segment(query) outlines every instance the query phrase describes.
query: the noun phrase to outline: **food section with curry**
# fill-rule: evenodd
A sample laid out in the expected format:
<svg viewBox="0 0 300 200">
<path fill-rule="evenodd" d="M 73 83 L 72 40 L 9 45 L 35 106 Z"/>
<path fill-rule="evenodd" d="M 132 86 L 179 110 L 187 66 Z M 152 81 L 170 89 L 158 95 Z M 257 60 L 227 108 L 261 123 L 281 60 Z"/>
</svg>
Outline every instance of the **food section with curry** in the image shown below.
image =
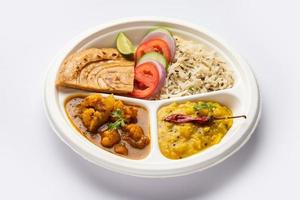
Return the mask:
<svg viewBox="0 0 300 200">
<path fill-rule="evenodd" d="M 126 105 L 123 101 L 117 100 L 111 95 L 105 97 L 98 94 L 93 95 L 75 95 L 68 98 L 65 103 L 65 109 L 68 116 L 74 127 L 87 139 L 99 147 L 113 153 L 132 159 L 141 159 L 147 156 L 150 150 L 150 141 L 148 111 L 143 107 L 132 105 Z"/>
<path fill-rule="evenodd" d="M 219 143 L 231 127 L 233 123 L 233 118 L 247 118 L 244 116 L 232 116 L 231 110 L 227 107 L 216 102 L 204 101 L 191 102 L 190 101 L 183 103 L 173 103 L 159 109 L 158 114 L 158 140 L 160 149 L 163 155 L 171 159 L 180 159 L 188 157 L 197 153 L 209 147 Z"/>
</svg>

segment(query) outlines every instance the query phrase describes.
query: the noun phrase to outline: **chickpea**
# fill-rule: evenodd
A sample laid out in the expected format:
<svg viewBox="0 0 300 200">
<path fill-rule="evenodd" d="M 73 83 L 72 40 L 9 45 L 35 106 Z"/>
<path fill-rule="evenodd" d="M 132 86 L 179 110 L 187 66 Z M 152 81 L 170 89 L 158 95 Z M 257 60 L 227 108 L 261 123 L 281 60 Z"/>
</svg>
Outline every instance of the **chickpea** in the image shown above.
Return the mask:
<svg viewBox="0 0 300 200">
<path fill-rule="evenodd" d="M 116 144 L 114 147 L 114 151 L 119 154 L 124 155 L 128 155 L 128 150 L 125 144 L 123 143 L 119 143 L 121 144 Z"/>
</svg>

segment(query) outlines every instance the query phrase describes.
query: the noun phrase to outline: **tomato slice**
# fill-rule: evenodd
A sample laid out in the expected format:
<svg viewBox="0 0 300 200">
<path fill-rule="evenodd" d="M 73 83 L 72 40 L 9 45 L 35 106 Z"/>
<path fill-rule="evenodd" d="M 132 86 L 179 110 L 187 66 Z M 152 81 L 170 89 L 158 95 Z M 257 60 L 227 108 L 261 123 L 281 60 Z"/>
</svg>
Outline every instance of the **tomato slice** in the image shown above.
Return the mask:
<svg viewBox="0 0 300 200">
<path fill-rule="evenodd" d="M 153 63 L 149 62 L 147 62 L 137 66 L 135 69 L 135 73 L 134 88 L 132 93 L 130 94 L 134 97 L 139 98 L 147 98 L 151 97 L 155 93 L 159 83 L 159 73 L 156 67 Z"/>
<path fill-rule="evenodd" d="M 157 52 L 163 55 L 166 59 L 168 63 L 169 63 L 171 59 L 171 55 L 170 50 L 168 45 L 164 40 L 158 39 L 154 39 L 147 41 L 143 43 L 137 48 L 135 56 L 136 60 L 136 62 L 145 54 L 151 52 Z"/>
</svg>

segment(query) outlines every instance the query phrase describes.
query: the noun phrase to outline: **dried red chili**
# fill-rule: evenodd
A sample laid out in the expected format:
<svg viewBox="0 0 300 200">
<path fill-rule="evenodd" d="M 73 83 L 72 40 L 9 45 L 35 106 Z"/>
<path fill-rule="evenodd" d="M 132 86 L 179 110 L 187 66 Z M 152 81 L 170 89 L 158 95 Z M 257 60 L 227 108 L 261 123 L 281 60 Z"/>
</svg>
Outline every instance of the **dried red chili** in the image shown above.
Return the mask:
<svg viewBox="0 0 300 200">
<path fill-rule="evenodd" d="M 200 124 L 202 124 L 210 122 L 213 119 L 209 116 L 205 116 L 195 117 L 195 118 L 193 117 L 181 114 L 173 114 L 171 115 L 166 117 L 164 120 L 168 122 L 177 123 L 183 123 L 192 122 Z"/>
<path fill-rule="evenodd" d="M 225 117 L 215 118 L 217 117 L 208 116 L 192 117 L 187 115 L 181 114 L 173 114 L 168 116 L 163 120 L 165 121 L 175 123 L 185 123 L 190 122 L 200 124 L 205 124 L 213 121 L 214 120 L 224 120 L 234 118 L 246 118 L 246 116 L 244 115 L 237 116 Z"/>
</svg>

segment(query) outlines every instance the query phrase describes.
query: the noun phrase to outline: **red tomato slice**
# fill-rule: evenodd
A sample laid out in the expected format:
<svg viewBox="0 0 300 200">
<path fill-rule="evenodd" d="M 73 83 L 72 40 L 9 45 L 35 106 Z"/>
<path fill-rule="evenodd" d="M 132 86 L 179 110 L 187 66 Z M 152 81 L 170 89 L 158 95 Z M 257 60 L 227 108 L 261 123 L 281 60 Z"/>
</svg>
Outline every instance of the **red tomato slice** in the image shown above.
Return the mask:
<svg viewBox="0 0 300 200">
<path fill-rule="evenodd" d="M 155 93 L 159 83 L 159 73 L 156 67 L 153 63 L 149 62 L 147 62 L 137 66 L 135 69 L 135 73 L 134 88 L 132 93 L 130 94 L 134 97 L 139 98 L 147 98 L 151 97 Z"/>
<path fill-rule="evenodd" d="M 164 40 L 158 39 L 154 39 L 147 41 L 143 43 L 137 48 L 135 56 L 136 60 L 136 62 L 146 53 L 153 52 L 157 52 L 163 55 L 166 59 L 168 63 L 169 63 L 171 59 L 171 55 L 170 50 L 168 45 Z"/>
</svg>

